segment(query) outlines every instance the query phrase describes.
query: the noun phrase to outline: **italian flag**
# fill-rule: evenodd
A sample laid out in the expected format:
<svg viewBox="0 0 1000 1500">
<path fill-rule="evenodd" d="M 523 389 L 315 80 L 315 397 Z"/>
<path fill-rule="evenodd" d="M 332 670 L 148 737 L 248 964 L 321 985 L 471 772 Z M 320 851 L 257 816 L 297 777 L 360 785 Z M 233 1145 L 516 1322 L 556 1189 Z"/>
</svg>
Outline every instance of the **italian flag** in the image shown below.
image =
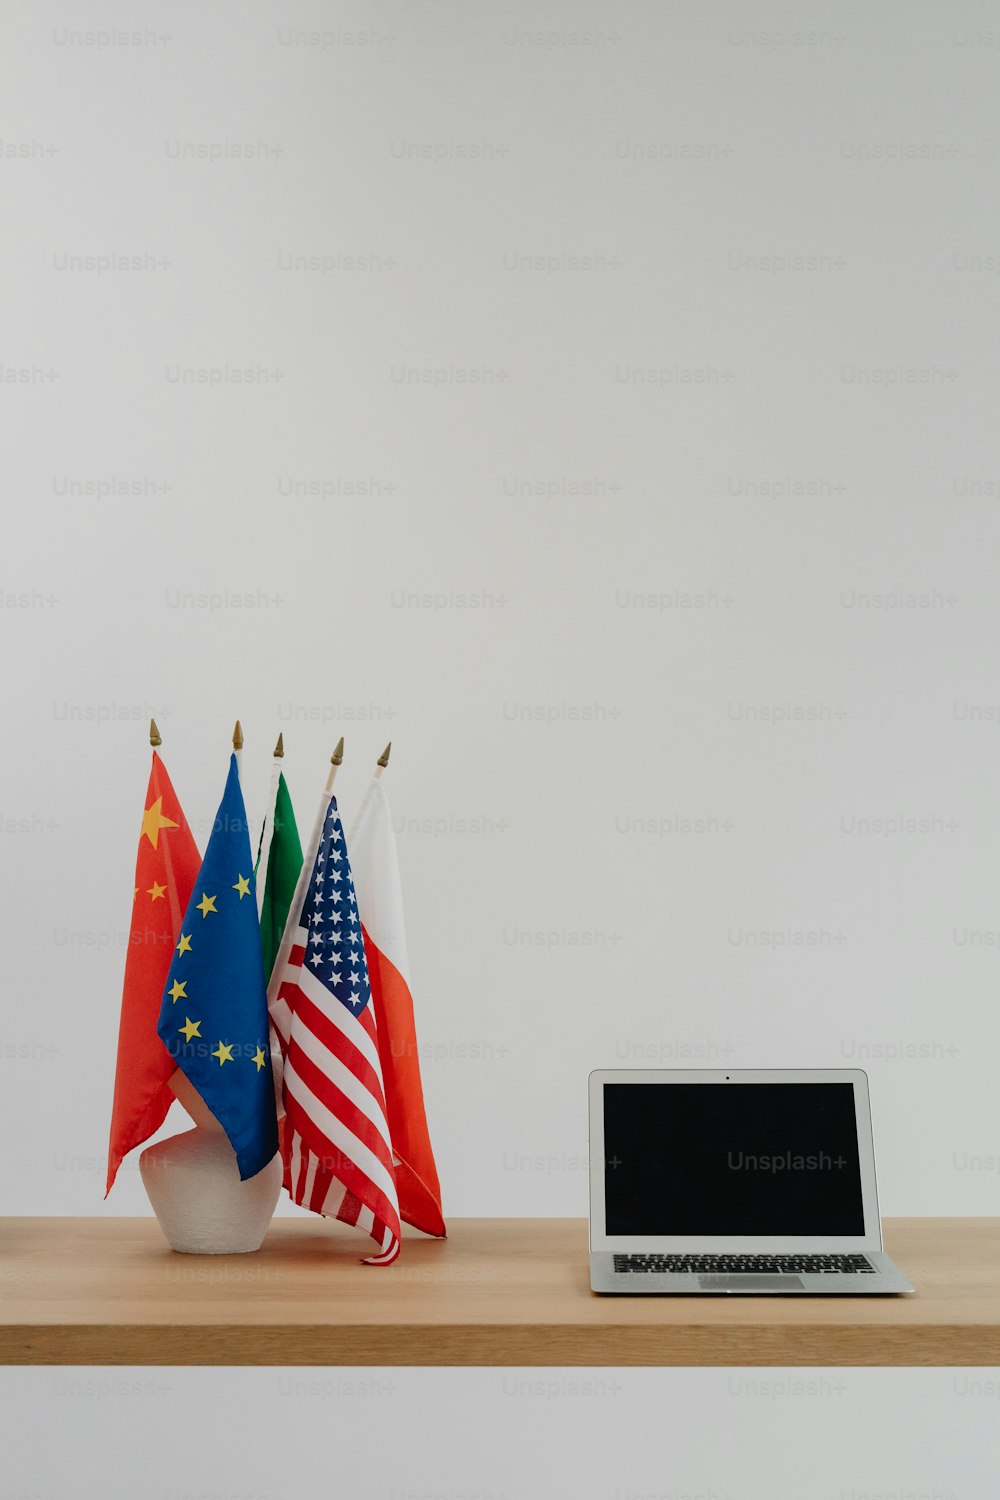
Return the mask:
<svg viewBox="0 0 1000 1500">
<path fill-rule="evenodd" d="M 269 810 L 262 828 L 257 861 L 257 887 L 260 906 L 260 928 L 265 980 L 269 981 L 281 941 L 303 861 L 303 854 L 288 788 L 279 761 L 276 757 Z"/>
<path fill-rule="evenodd" d="M 397 850 L 389 803 L 378 777 L 370 784 L 353 825 L 348 843 L 369 974 L 401 1220 L 431 1236 L 445 1236 L 446 1230 L 441 1207 L 441 1192 L 425 1115 L 404 924 L 402 894 Z"/>
</svg>

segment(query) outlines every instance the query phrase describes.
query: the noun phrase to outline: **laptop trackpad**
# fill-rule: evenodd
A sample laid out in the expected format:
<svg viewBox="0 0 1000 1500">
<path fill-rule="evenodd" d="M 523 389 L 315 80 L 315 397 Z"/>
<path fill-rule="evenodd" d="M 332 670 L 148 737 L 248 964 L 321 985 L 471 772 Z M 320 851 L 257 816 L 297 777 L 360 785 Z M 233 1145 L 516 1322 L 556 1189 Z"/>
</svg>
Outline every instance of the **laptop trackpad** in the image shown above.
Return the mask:
<svg viewBox="0 0 1000 1500">
<path fill-rule="evenodd" d="M 704 1291 L 727 1292 L 746 1292 L 760 1290 L 787 1291 L 802 1290 L 803 1284 L 799 1276 L 784 1274 L 762 1274 L 713 1275 L 705 1274 L 699 1276 L 699 1288 Z"/>
</svg>

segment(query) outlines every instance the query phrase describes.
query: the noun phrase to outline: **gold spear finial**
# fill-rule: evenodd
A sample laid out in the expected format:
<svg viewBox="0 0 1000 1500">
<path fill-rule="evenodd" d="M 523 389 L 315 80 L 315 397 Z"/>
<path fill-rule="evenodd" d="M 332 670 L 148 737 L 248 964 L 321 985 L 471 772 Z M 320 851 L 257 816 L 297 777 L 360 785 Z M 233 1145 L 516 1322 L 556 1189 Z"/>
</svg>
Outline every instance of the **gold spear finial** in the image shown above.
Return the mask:
<svg viewBox="0 0 1000 1500">
<path fill-rule="evenodd" d="M 343 735 L 338 741 L 332 755 L 325 790 L 327 796 L 332 794 L 333 786 L 336 776 L 343 759 L 344 745 Z"/>
<path fill-rule="evenodd" d="M 377 766 L 383 769 L 388 766 L 392 744 L 391 740 L 386 746 L 379 758 L 378 757 Z"/>
<path fill-rule="evenodd" d="M 155 720 L 151 718 L 149 730 L 149 740 L 151 747 L 159 747 L 162 743 L 162 739 Z"/>
<path fill-rule="evenodd" d="M 244 743 L 244 737 L 240 721 L 237 718 L 233 732 L 232 743 L 234 751 L 242 750 Z"/>
<path fill-rule="evenodd" d="M 279 732 L 278 739 L 273 753 L 275 758 L 283 758 L 284 753 L 283 742 L 283 733 Z"/>
</svg>

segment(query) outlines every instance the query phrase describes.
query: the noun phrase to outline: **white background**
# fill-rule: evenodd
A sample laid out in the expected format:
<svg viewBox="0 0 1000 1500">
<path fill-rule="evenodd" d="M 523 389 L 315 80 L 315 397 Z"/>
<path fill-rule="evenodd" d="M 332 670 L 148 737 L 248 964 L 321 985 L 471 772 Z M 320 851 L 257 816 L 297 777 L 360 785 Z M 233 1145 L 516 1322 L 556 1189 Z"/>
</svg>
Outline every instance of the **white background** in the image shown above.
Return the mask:
<svg viewBox="0 0 1000 1500">
<path fill-rule="evenodd" d="M 5 1213 L 148 1213 L 133 1162 L 102 1205 L 119 996 L 152 712 L 171 776 L 202 847 L 221 792 L 233 718 L 243 719 L 250 812 L 261 812 L 274 737 L 284 731 L 291 792 L 307 824 L 336 737 L 347 736 L 340 805 L 349 817 L 387 738 L 396 746 L 386 784 L 397 814 L 428 1109 L 449 1214 L 584 1214 L 587 1072 L 597 1065 L 865 1066 L 870 1075 L 883 1213 L 978 1215 L 998 1212 L 997 1044 L 1000 1039 L 1000 693 L 995 666 L 1000 473 L 995 457 L 999 32 L 988 5 L 530 4 L 7 6 L 3 15 L 3 331 L 0 368 L 9 521 L 1 581 L 8 692 L 2 832 L 7 968 L 0 1061 Z M 948 1374 L 846 1373 L 843 1392 L 754 1397 L 713 1373 L 624 1374 L 622 1393 L 498 1395 L 500 1375 L 400 1374 L 376 1402 L 330 1389 L 276 1402 L 276 1373 L 165 1372 L 161 1391 L 84 1390 L 80 1373 L 4 1375 L 16 1420 L 7 1496 L 82 1494 L 70 1443 L 38 1453 L 47 1426 L 130 1437 L 92 1494 L 131 1496 L 167 1431 L 193 1433 L 171 1495 L 251 1497 L 268 1412 L 299 1435 L 260 1494 L 325 1495 L 329 1429 L 354 1495 L 536 1495 L 556 1466 L 588 1497 L 682 1496 L 987 1494 L 998 1407 Z M 349 1425 L 380 1447 L 385 1423 L 402 1434 L 390 1475 L 342 1449 Z M 802 1477 L 823 1441 L 833 1448 L 811 1490 Z M 739 1463 L 717 1449 L 719 1424 L 738 1434 Z M 221 1414 L 233 1465 L 217 1467 Z"/>
</svg>

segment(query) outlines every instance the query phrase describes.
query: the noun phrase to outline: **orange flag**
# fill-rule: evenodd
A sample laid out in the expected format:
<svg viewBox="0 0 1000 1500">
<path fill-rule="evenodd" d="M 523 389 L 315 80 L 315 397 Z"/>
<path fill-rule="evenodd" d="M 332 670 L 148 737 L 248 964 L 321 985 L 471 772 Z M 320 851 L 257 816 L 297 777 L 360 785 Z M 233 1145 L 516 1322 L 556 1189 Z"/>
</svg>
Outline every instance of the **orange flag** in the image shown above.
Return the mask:
<svg viewBox="0 0 1000 1500">
<path fill-rule="evenodd" d="M 200 867 L 199 853 L 162 761 L 154 749 L 137 855 L 133 909 L 123 988 L 114 1097 L 112 1113 L 106 1194 L 110 1191 L 124 1156 L 151 1136 L 163 1122 L 174 1096 L 167 1084 L 176 1067 L 156 1032 L 164 987 L 175 950 L 185 940 L 179 929 Z"/>
</svg>

